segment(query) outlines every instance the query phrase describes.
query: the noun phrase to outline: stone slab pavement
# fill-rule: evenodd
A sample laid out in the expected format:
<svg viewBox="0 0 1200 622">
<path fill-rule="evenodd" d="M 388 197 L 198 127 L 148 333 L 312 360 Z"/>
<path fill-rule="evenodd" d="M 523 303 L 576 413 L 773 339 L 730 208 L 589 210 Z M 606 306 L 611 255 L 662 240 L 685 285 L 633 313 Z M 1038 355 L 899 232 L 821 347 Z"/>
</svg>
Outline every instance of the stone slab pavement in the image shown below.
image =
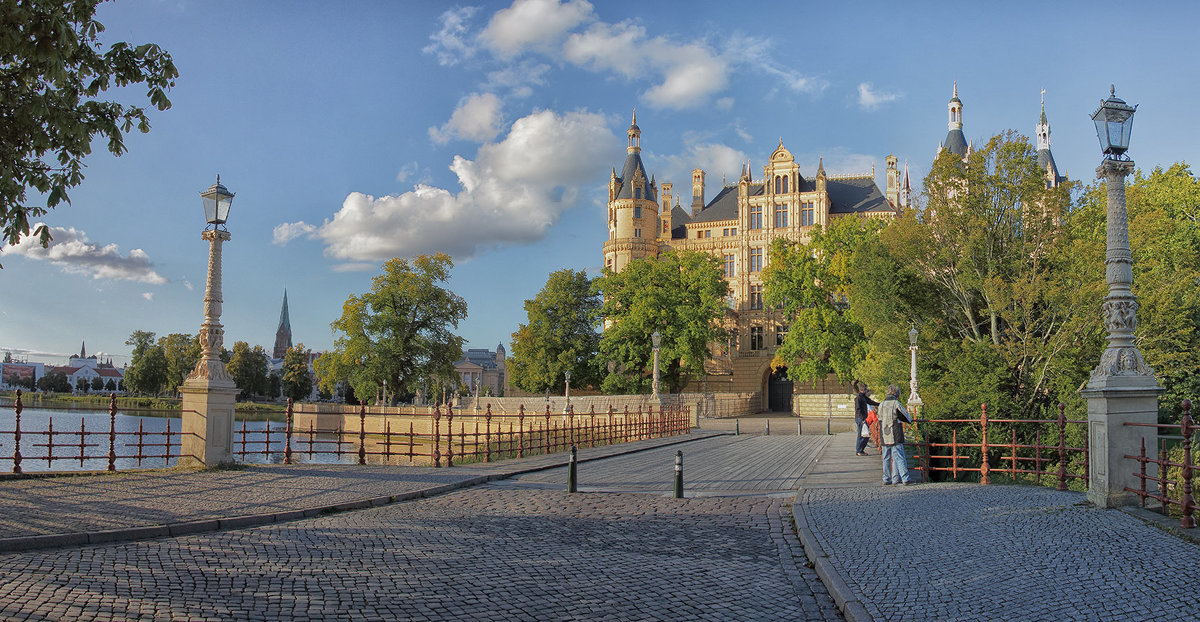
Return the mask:
<svg viewBox="0 0 1200 622">
<path fill-rule="evenodd" d="M 580 463 L 581 474 L 616 492 L 567 493 L 547 486 L 565 483 L 561 466 L 540 475 L 527 468 L 517 485 L 496 481 L 410 502 L 258 526 L 117 543 L 0 553 L 0 619 L 205 619 L 618 620 L 840 620 L 842 615 L 815 572 L 809 567 L 792 525 L 789 489 L 800 474 L 779 467 L 779 462 L 806 468 L 829 438 L 724 437 L 716 439 L 695 435 L 684 445 L 692 497 L 673 500 L 656 481 L 672 472 L 675 447 L 643 443 L 643 451 Z M 720 472 L 720 464 L 745 462 L 760 467 L 741 466 L 748 482 L 736 484 L 703 474 Z M 788 497 L 772 496 L 783 488 Z"/>
<path fill-rule="evenodd" d="M 854 457 L 852 433 L 837 435 L 802 482 L 794 508 L 797 526 L 811 560 L 848 620 L 1200 620 L 1200 545 L 1151 525 L 1126 511 L 1098 509 L 1088 504 L 1084 494 L 1038 487 L 940 483 L 905 487 L 883 486 L 880 456 Z M 854 467 L 870 462 L 873 474 Z"/>
</svg>

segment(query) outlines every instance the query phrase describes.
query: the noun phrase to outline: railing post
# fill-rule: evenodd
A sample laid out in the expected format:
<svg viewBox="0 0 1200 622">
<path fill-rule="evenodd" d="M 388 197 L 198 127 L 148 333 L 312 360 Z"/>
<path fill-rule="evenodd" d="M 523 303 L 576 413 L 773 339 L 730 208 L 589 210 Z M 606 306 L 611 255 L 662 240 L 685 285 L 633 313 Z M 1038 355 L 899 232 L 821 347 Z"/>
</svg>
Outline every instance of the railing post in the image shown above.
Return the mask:
<svg viewBox="0 0 1200 622">
<path fill-rule="evenodd" d="M 1139 469 L 1139 501 L 1140 507 L 1144 508 L 1146 503 L 1146 465 L 1147 463 L 1145 445 L 1145 437 L 1140 438 L 1140 449 L 1138 457 Z"/>
<path fill-rule="evenodd" d="M 491 454 L 491 418 L 492 420 L 491 404 L 488 402 L 485 414 L 485 430 L 484 434 L 485 440 L 485 462 L 490 462 Z"/>
<path fill-rule="evenodd" d="M 109 411 L 110 419 L 109 442 L 108 463 L 107 470 L 111 472 L 116 470 L 115 465 L 116 456 L 115 451 L 115 442 L 116 436 L 115 427 L 116 405 L 116 394 L 111 392 L 110 397 Z"/>
<path fill-rule="evenodd" d="M 449 407 L 447 414 L 447 437 L 448 441 L 447 445 L 446 462 L 446 467 L 452 467 L 453 465 L 452 461 L 454 453 L 453 446 L 453 428 L 452 428 L 454 413 L 453 409 Z"/>
<path fill-rule="evenodd" d="M 18 388 L 16 395 L 15 407 L 14 450 L 13 459 L 14 461 L 13 472 L 18 474 L 22 473 L 21 463 L 22 457 L 20 449 L 21 437 L 21 431 L 20 427 L 21 419 L 21 414 L 23 410 L 22 397 L 22 391 Z"/>
<path fill-rule="evenodd" d="M 990 484 L 988 457 L 988 434 L 987 429 L 988 417 L 985 403 L 981 405 L 981 415 L 980 419 L 982 432 L 981 449 L 981 465 L 980 469 L 981 477 L 981 484 L 986 485 Z"/>
<path fill-rule="evenodd" d="M 284 464 L 292 464 L 292 452 L 291 443 L 293 431 L 293 403 L 292 398 L 288 397 L 286 404 L 286 410 L 285 412 L 286 420 L 284 458 Z"/>
<path fill-rule="evenodd" d="M 434 441 L 432 454 L 434 467 L 440 467 L 440 405 L 435 405 L 433 418 L 434 428 Z"/>
<path fill-rule="evenodd" d="M 735 426 L 734 435 L 740 435 L 740 418 L 735 418 Z"/>
<path fill-rule="evenodd" d="M 1183 494 L 1181 498 L 1181 527 L 1187 529 L 1193 528 L 1195 524 L 1193 513 L 1196 507 L 1193 495 L 1193 488 L 1192 484 L 1193 470 L 1191 455 L 1191 439 L 1194 429 L 1190 413 L 1191 400 L 1183 400 L 1183 413 L 1181 421 L 1181 432 L 1183 436 L 1183 467 L 1181 475 L 1183 490 Z"/>
<path fill-rule="evenodd" d="M 366 405 L 364 404 L 360 406 L 360 423 L 359 446 L 359 465 L 366 465 L 365 435 L 365 427 Z"/>
<path fill-rule="evenodd" d="M 518 411 L 518 445 L 517 458 L 523 458 L 524 456 L 525 437 L 523 421 L 524 421 L 525 412 L 524 405 L 520 404 Z"/>
<path fill-rule="evenodd" d="M 544 418 L 543 440 L 544 448 L 544 453 L 547 455 L 551 453 L 551 415 L 549 402 L 547 403 Z"/>
<path fill-rule="evenodd" d="M 1059 465 L 1057 490 L 1062 491 L 1067 490 L 1066 479 L 1067 470 L 1066 465 L 1065 422 L 1065 404 L 1061 402 L 1058 405 L 1059 412 L 1058 417 L 1059 443 L 1058 452 Z"/>
</svg>

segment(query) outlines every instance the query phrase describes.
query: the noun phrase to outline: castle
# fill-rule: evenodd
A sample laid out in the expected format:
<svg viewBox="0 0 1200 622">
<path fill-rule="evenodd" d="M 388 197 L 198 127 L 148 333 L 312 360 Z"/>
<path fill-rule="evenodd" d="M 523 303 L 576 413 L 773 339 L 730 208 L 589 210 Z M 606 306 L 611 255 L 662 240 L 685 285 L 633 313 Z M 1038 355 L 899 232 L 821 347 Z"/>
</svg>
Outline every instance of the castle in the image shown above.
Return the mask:
<svg viewBox="0 0 1200 622">
<path fill-rule="evenodd" d="M 682 208 L 671 182 L 658 183 L 648 174 L 641 158 L 641 133 L 635 113 L 628 131 L 627 156 L 619 174 L 613 168 L 608 189 L 608 239 L 603 243 L 604 267 L 619 272 L 632 261 L 658 255 L 668 249 L 702 251 L 720 258 L 730 290 L 727 319 L 732 334 L 728 344 L 713 344 L 713 358 L 706 365 L 706 374 L 691 390 L 760 393 L 763 410 L 796 411 L 791 400 L 794 392 L 824 395 L 851 392 L 833 377 L 810 387 L 794 387 L 782 370 L 771 370 L 773 354 L 788 332 L 788 320 L 781 311 L 764 306 L 762 274 L 772 242 L 779 238 L 806 244 L 814 227 L 842 217 L 892 218 L 911 205 L 912 192 L 906 164 L 902 177 L 895 155 L 886 156 L 886 187 L 882 192 L 875 181 L 875 171 L 856 175 L 828 175 L 819 157 L 815 173 L 806 176 L 781 139 L 757 178 L 747 163 L 735 185 L 722 184 L 711 199 L 706 198 L 706 172 L 698 168 L 692 171 L 690 210 Z M 962 133 L 962 105 L 955 82 L 946 141 L 938 147 L 966 158 L 972 149 Z M 1044 105 L 1038 129 L 1038 164 L 1047 169 L 1048 183 L 1062 182 L 1049 151 L 1049 126 L 1045 119 Z"/>
</svg>

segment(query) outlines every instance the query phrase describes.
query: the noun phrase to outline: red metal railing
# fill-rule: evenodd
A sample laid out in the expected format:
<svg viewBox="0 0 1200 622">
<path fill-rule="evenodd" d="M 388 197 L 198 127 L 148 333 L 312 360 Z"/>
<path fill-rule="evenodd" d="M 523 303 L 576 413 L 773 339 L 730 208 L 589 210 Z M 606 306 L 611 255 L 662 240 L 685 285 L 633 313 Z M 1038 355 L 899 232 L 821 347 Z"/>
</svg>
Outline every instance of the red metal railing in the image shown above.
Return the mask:
<svg viewBox="0 0 1200 622">
<path fill-rule="evenodd" d="M 318 428 L 311 420 L 307 428 L 295 426 L 292 404 L 289 400 L 286 415 L 286 427 L 272 441 L 271 430 L 250 431 L 243 425 L 234 455 L 244 462 L 259 456 L 268 461 L 272 455 L 282 454 L 284 462 L 333 458 L 340 461 L 353 455 L 356 463 L 411 464 L 420 463 L 451 467 L 457 462 L 490 462 L 494 460 L 560 452 L 575 446 L 591 447 L 688 433 L 691 428 L 689 407 L 664 407 L 654 410 L 618 413 L 610 407 L 607 413 L 595 413 L 594 405 L 587 413 L 552 413 L 548 406 L 541 416 L 528 416 L 523 405 L 515 415 L 494 415 L 489 403 L 483 416 L 463 416 L 437 406 L 431 415 L 407 415 L 385 416 L 381 428 L 375 420 L 370 427 L 365 406 L 354 413 L 343 413 L 340 420 L 356 415 L 357 425 Z M 403 419 L 398 429 L 392 427 L 394 418 Z M 418 423 L 429 432 L 415 432 Z"/>
<path fill-rule="evenodd" d="M 956 480 L 963 474 L 978 473 L 980 484 L 990 484 L 992 474 L 1003 474 L 1014 480 L 1026 477 L 1042 482 L 1043 478 L 1051 478 L 1060 490 L 1066 490 L 1070 479 L 1088 480 L 1087 465 L 1086 420 L 1067 420 L 1064 413 L 1065 406 L 1060 403 L 1057 419 L 998 419 L 989 417 L 986 404 L 982 404 L 979 419 L 915 419 L 911 429 L 916 439 L 905 444 L 913 448 L 912 457 L 916 463 L 915 469 L 923 472 L 927 478 L 933 472 L 944 472 Z M 1084 425 L 1083 447 L 1067 446 L 1068 425 Z M 964 426 L 978 433 L 979 442 L 959 442 L 959 431 Z M 1044 442 L 1044 428 L 1057 432 Z M 930 431 L 936 431 L 937 440 L 929 439 Z M 1081 467 L 1070 468 L 1072 461 Z"/>
<path fill-rule="evenodd" d="M 12 473 L 24 473 L 27 462 L 32 466 L 44 462 L 47 470 L 62 462 L 77 462 L 82 470 L 91 460 L 98 470 L 116 471 L 118 460 L 131 462 L 138 467 L 151 460 L 157 466 L 167 466 L 180 457 L 181 430 L 173 430 L 169 418 L 164 430 L 146 431 L 140 419 L 137 431 L 117 431 L 117 417 L 116 396 L 110 393 L 107 430 L 86 428 L 86 417 L 80 417 L 78 429 L 54 429 L 54 417 L 49 417 L 45 430 L 35 430 L 22 427 L 22 414 L 25 409 L 22 399 L 22 391 L 18 390 L 15 398 L 13 430 L 0 430 L 0 439 L 11 438 L 12 453 L 6 458 L 12 462 Z M 0 440 L 0 449 L 9 445 L 4 440 Z M 37 448 L 41 452 L 27 453 L 31 448 Z"/>
<path fill-rule="evenodd" d="M 1191 402 L 1185 399 L 1182 403 L 1183 411 L 1180 424 L 1144 424 L 1126 423 L 1125 425 L 1139 427 L 1155 427 L 1159 432 L 1157 457 L 1147 456 L 1144 439 L 1137 456 L 1125 455 L 1126 459 L 1138 462 L 1138 470 L 1135 474 L 1139 481 L 1139 489 L 1125 488 L 1139 497 L 1141 507 L 1145 508 L 1148 500 L 1156 500 L 1160 503 L 1159 511 L 1165 515 L 1171 516 L 1173 508 L 1178 508 L 1181 527 L 1190 529 L 1196 526 L 1194 515 L 1198 511 L 1193 495 L 1193 479 L 1197 465 L 1193 453 L 1192 437 L 1200 426 L 1195 425 L 1190 414 Z M 1155 465 L 1155 473 L 1147 473 L 1147 465 Z M 1163 434 L 1164 430 L 1177 430 L 1178 434 Z M 1177 445 L 1174 450 L 1169 445 Z M 1172 454 L 1179 456 L 1173 460 Z"/>
</svg>

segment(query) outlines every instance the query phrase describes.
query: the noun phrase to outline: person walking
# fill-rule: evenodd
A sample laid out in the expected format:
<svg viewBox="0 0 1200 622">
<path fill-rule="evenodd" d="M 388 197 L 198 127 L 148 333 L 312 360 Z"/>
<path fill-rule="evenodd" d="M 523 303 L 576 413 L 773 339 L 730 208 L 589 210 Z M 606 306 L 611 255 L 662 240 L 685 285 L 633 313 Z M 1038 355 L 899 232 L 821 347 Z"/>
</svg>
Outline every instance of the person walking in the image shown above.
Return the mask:
<svg viewBox="0 0 1200 622">
<path fill-rule="evenodd" d="M 912 422 L 911 417 L 899 400 L 900 389 L 896 384 L 888 385 L 886 398 L 878 407 L 878 415 L 881 433 L 883 478 L 883 485 L 910 485 L 910 479 L 904 447 L 904 435 L 903 424 Z"/>
<path fill-rule="evenodd" d="M 864 383 L 858 383 L 858 393 L 855 399 L 855 413 L 854 413 L 856 425 L 855 432 L 857 436 L 856 451 L 856 456 L 867 456 L 865 450 L 869 437 L 861 434 L 866 421 L 869 406 L 878 406 L 880 403 L 870 399 L 868 386 Z"/>
</svg>

